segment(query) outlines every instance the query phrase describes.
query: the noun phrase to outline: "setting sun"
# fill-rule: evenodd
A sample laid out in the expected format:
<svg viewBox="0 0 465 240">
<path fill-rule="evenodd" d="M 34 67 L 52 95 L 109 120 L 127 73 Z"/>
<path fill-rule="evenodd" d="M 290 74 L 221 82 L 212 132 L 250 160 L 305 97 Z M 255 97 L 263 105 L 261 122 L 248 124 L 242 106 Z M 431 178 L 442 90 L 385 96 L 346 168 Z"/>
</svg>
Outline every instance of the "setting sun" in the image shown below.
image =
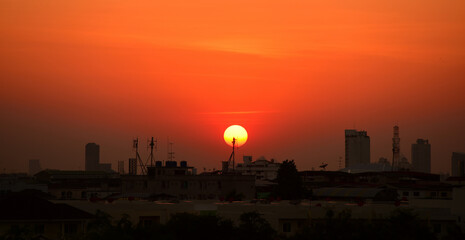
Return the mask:
<svg viewBox="0 0 465 240">
<path fill-rule="evenodd" d="M 239 147 L 246 143 L 248 136 L 247 131 L 242 126 L 238 125 L 232 125 L 225 130 L 224 135 L 224 139 L 227 144 L 231 146 L 233 145 L 232 143 L 234 137 L 236 139 L 236 143 L 235 146 Z"/>
</svg>

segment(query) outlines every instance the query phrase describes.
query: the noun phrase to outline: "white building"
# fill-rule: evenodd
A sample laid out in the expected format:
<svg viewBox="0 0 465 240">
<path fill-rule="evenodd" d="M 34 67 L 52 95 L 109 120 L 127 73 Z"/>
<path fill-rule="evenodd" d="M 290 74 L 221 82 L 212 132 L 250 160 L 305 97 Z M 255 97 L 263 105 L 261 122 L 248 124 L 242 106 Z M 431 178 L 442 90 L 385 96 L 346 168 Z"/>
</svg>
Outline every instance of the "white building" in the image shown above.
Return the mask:
<svg viewBox="0 0 465 240">
<path fill-rule="evenodd" d="M 244 175 L 253 175 L 256 177 L 256 181 L 267 181 L 276 179 L 280 163 L 276 163 L 273 159 L 268 160 L 263 156 L 252 162 L 252 156 L 244 156 L 243 159 L 244 162 L 236 165 L 236 170 Z"/>
</svg>

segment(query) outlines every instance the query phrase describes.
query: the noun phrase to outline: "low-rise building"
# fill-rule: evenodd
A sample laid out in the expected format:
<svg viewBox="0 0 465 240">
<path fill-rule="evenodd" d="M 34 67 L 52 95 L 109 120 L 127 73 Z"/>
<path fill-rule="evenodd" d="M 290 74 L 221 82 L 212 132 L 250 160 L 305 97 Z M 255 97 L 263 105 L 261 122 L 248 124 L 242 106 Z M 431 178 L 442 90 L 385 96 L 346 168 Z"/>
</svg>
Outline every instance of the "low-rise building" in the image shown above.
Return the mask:
<svg viewBox="0 0 465 240">
<path fill-rule="evenodd" d="M 105 198 L 112 195 L 121 193 L 121 180 L 118 174 L 101 171 L 75 171 L 53 170 L 47 169 L 36 174 L 35 178 L 41 183 L 47 184 L 49 193 L 59 199 L 82 199 L 101 198 Z"/>
<path fill-rule="evenodd" d="M 95 217 L 92 214 L 63 203 L 53 203 L 44 199 L 17 194 L 11 194 L 0 201 L 0 236 L 7 236 L 12 234 L 16 231 L 22 232 L 29 239 L 74 239 L 81 234 L 85 233 L 88 222 Z"/>
<path fill-rule="evenodd" d="M 280 166 L 280 163 L 275 162 L 274 159 L 268 160 L 263 156 L 252 162 L 252 156 L 243 156 L 243 163 L 237 164 L 236 171 L 244 175 L 251 175 L 255 176 L 256 180 L 260 181 L 261 180 L 273 180 L 277 178 L 278 170 Z"/>
<path fill-rule="evenodd" d="M 187 199 L 223 199 L 232 198 L 251 199 L 255 198 L 255 177 L 251 175 L 242 175 L 234 173 L 226 174 L 203 174 L 197 175 L 193 174 L 193 168 L 187 166 L 187 162 L 182 162 L 179 167 L 174 161 L 167 161 L 164 167 L 161 162 L 157 162 L 155 166 L 147 168 L 148 175 L 121 175 L 122 185 L 122 197 L 161 198 L 174 198 L 182 200 Z"/>
</svg>

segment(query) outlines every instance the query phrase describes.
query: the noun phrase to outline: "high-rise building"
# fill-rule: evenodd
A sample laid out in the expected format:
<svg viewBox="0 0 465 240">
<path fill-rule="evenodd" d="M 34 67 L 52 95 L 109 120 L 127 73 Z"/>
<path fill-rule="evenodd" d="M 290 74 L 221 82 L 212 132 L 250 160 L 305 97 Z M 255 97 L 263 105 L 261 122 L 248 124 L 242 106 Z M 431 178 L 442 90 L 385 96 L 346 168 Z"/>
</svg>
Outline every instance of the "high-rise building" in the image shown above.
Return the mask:
<svg viewBox="0 0 465 240">
<path fill-rule="evenodd" d="M 124 170 L 124 161 L 118 161 L 118 172 L 119 174 L 123 174 L 125 173 Z"/>
<path fill-rule="evenodd" d="M 345 168 L 350 167 L 356 164 L 366 164 L 370 163 L 370 137 L 368 136 L 366 131 L 359 131 L 350 129 L 345 131 Z"/>
<path fill-rule="evenodd" d="M 129 164 L 128 173 L 131 175 L 137 175 L 137 159 L 135 158 L 129 158 Z"/>
<path fill-rule="evenodd" d="M 100 169 L 99 157 L 100 155 L 100 146 L 95 143 L 87 143 L 85 147 L 85 170 L 88 171 L 99 171 Z"/>
<path fill-rule="evenodd" d="M 412 144 L 411 154 L 411 158 L 414 172 L 415 171 L 422 172 L 431 173 L 431 146 L 428 142 L 428 140 L 421 139 L 417 139 L 416 143 Z"/>
<path fill-rule="evenodd" d="M 465 153 L 454 152 L 452 153 L 451 164 L 451 176 L 460 177 L 465 177 Z"/>
<path fill-rule="evenodd" d="M 42 170 L 40 164 L 40 160 L 38 159 L 30 159 L 29 162 L 29 175 L 33 176 L 34 175 Z"/>
</svg>

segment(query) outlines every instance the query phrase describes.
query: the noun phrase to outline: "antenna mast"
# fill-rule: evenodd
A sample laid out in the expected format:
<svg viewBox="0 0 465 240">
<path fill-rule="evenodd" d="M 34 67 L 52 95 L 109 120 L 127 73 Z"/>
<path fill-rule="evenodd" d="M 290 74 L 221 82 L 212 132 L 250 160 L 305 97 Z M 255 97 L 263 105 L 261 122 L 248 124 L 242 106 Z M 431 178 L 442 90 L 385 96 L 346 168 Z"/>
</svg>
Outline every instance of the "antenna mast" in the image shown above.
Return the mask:
<svg viewBox="0 0 465 240">
<path fill-rule="evenodd" d="M 398 166 L 400 161 L 400 141 L 399 132 L 399 128 L 396 124 L 393 129 L 393 139 L 392 137 L 393 143 L 393 152 L 392 167 L 392 171 L 398 170 Z"/>
<path fill-rule="evenodd" d="M 133 140 L 133 148 L 135 149 L 136 155 L 136 161 L 139 162 L 139 165 L 141 169 L 142 173 L 142 174 L 146 175 L 146 166 L 141 159 L 141 158 L 138 151 L 138 142 L 139 144 L 138 138 L 137 138 Z"/>
<path fill-rule="evenodd" d="M 153 166 L 154 159 L 155 157 L 154 158 L 154 154 L 153 152 L 155 147 L 155 152 L 157 148 L 157 140 L 154 140 L 154 137 L 151 137 L 151 139 L 149 143 L 150 149 L 151 149 L 149 157 L 146 162 L 146 166 L 149 158 L 150 160 L 150 166 Z"/>
<path fill-rule="evenodd" d="M 232 148 L 232 152 L 228 161 L 228 169 L 231 164 L 231 160 L 232 158 L 233 168 L 233 172 L 235 169 L 235 146 L 236 138 L 233 137 L 233 139 L 232 144 L 233 144 Z"/>
<path fill-rule="evenodd" d="M 173 161 L 174 157 L 174 153 L 172 149 L 173 145 L 172 141 L 171 143 L 170 141 L 168 147 L 168 153 L 167 151 L 168 156 L 168 160 L 171 161 Z"/>
</svg>

